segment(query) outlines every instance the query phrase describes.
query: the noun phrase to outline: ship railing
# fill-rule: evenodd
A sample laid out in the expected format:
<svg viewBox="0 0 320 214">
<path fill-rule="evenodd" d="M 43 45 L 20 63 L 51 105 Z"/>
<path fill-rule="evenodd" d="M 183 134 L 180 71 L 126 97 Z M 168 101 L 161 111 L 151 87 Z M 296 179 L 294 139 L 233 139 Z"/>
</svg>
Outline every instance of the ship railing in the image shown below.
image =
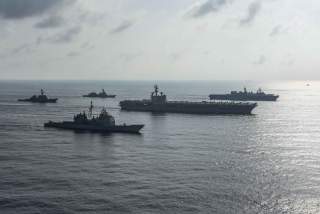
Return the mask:
<svg viewBox="0 0 320 214">
<path fill-rule="evenodd" d="M 248 102 L 242 102 L 226 101 L 204 101 L 198 102 L 182 101 L 169 101 L 166 103 L 180 104 L 178 103 L 193 104 L 201 104 L 205 105 L 216 104 L 224 104 L 233 105 L 237 104 L 238 106 L 238 104 L 247 105 L 252 103 Z"/>
<path fill-rule="evenodd" d="M 165 103 L 174 104 L 198 104 L 205 105 L 220 104 L 229 105 L 245 105 L 254 104 L 249 102 L 244 102 L 226 101 L 222 101 L 215 100 L 211 101 L 203 101 L 199 102 L 181 101 L 168 101 Z M 152 101 L 150 100 L 145 99 L 143 100 L 127 100 L 125 101 L 141 103 L 142 102 L 148 103 L 152 103 Z"/>
<path fill-rule="evenodd" d="M 126 100 L 122 100 L 124 101 L 137 102 L 151 102 L 151 100 L 149 99 L 138 100 L 136 99 L 128 99 Z"/>
</svg>

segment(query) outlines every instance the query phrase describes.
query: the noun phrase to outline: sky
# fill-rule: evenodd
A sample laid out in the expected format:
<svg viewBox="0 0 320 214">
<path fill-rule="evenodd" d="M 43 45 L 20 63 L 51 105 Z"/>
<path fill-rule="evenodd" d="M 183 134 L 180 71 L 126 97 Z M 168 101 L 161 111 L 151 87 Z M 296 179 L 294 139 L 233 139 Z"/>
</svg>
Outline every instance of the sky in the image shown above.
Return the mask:
<svg viewBox="0 0 320 214">
<path fill-rule="evenodd" d="M 320 59 L 320 0 L 303 1 L 299 0 L 0 0 L 0 79 L 39 79 L 124 80 L 314 80 L 320 79 Z"/>
</svg>

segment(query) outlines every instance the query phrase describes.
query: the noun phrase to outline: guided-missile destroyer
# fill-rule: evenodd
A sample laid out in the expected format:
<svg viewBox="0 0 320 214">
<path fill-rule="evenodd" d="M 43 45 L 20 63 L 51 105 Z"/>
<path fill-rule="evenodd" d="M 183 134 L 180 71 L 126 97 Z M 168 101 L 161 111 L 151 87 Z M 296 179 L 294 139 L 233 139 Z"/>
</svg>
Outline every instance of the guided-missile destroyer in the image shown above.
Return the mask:
<svg viewBox="0 0 320 214">
<path fill-rule="evenodd" d="M 115 98 L 116 96 L 117 95 L 107 94 L 104 89 L 102 89 L 102 91 L 98 93 L 94 92 L 92 92 L 86 95 L 83 95 L 83 97 L 98 98 Z"/>
<path fill-rule="evenodd" d="M 44 91 L 45 90 L 41 89 L 41 94 L 37 96 L 38 95 L 33 95 L 32 97 L 25 99 L 18 99 L 18 101 L 25 102 L 42 103 L 56 103 L 58 99 L 59 98 L 53 98 L 49 99 L 44 93 Z"/>
<path fill-rule="evenodd" d="M 251 114 L 252 110 L 257 106 L 257 103 L 239 102 L 209 102 L 205 101 L 201 102 L 172 101 L 167 101 L 166 95 L 162 92 L 159 93 L 157 84 L 154 87 L 155 91 L 151 93 L 150 99 L 138 100 L 125 100 L 120 102 L 120 106 L 122 110 L 133 111 L 159 112 L 178 113 L 203 114 Z"/>
</svg>

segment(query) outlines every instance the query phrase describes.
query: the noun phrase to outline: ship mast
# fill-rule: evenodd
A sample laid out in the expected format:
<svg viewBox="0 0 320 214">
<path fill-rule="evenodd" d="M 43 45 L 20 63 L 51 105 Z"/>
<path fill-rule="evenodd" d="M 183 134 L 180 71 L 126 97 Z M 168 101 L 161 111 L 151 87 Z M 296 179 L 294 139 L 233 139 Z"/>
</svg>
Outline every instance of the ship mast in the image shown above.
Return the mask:
<svg viewBox="0 0 320 214">
<path fill-rule="evenodd" d="M 92 112 L 94 107 L 93 105 L 93 102 L 91 101 L 89 109 L 88 115 L 91 119 L 92 116 Z"/>
<path fill-rule="evenodd" d="M 158 85 L 154 85 L 155 93 L 156 97 L 158 94 Z"/>
<path fill-rule="evenodd" d="M 245 86 L 244 89 L 244 93 L 247 93 L 247 90 Z"/>
</svg>

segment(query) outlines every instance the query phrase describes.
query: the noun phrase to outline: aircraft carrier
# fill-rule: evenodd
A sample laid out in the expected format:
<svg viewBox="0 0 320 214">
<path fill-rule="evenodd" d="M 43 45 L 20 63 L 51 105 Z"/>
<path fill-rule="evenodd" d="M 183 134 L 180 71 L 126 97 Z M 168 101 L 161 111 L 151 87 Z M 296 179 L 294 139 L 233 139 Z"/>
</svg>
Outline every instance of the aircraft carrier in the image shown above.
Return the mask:
<svg viewBox="0 0 320 214">
<path fill-rule="evenodd" d="M 228 101 L 222 102 L 223 101 L 217 102 L 209 102 L 205 101 L 201 102 L 172 101 L 167 101 L 166 95 L 162 92 L 159 93 L 157 84 L 155 85 L 154 90 L 151 94 L 150 99 L 138 100 L 125 100 L 120 102 L 120 106 L 122 110 L 131 111 L 155 112 L 164 113 L 177 113 L 200 114 L 251 114 L 252 110 L 257 106 L 257 103 L 241 102 L 232 102 Z"/>
</svg>

